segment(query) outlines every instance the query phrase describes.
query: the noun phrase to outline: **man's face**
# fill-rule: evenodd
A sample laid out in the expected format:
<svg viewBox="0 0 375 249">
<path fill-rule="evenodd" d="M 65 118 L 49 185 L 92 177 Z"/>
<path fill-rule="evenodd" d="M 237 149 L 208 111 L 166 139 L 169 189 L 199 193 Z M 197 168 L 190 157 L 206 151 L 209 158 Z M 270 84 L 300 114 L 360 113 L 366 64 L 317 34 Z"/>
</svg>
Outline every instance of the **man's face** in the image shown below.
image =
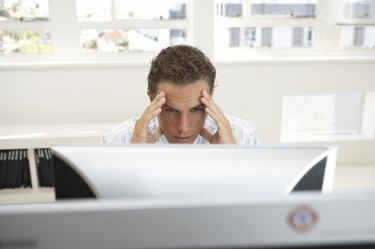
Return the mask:
<svg viewBox="0 0 375 249">
<path fill-rule="evenodd" d="M 193 143 L 203 128 L 206 116 L 205 107 L 200 101 L 200 99 L 203 89 L 210 93 L 208 81 L 204 80 L 199 80 L 195 82 L 184 86 L 179 86 L 167 81 L 163 81 L 158 84 L 158 91 L 164 91 L 166 98 L 166 103 L 163 105 L 162 110 L 158 117 L 160 127 L 170 143 Z"/>
</svg>

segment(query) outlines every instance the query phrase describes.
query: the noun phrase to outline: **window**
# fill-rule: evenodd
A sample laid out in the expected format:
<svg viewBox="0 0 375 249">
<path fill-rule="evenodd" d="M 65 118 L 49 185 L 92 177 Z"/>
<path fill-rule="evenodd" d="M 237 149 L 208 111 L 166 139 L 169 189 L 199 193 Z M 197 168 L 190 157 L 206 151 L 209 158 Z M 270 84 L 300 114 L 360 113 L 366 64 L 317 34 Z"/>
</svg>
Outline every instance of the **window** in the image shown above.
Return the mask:
<svg viewBox="0 0 375 249">
<path fill-rule="evenodd" d="M 9 64 L 15 62 L 24 62 L 28 63 L 57 61 L 62 62 L 78 61 L 84 63 L 117 61 L 124 62 L 148 62 L 160 49 L 170 45 L 181 44 L 191 44 L 204 49 L 209 56 L 218 61 L 243 61 L 261 58 L 288 58 L 318 56 L 356 56 L 371 57 L 375 56 L 375 0 L 212 0 L 66 0 L 62 1 L 42 0 L 0 0 L 0 64 Z"/>
<path fill-rule="evenodd" d="M 343 27 L 341 30 L 340 43 L 340 47 L 345 48 L 375 48 L 375 27 L 373 26 L 355 26 L 353 27 L 349 26 L 347 27 Z"/>
<path fill-rule="evenodd" d="M 365 139 L 373 139 L 375 123 L 374 119 L 375 107 L 375 102 L 374 93 L 352 92 L 342 92 L 340 93 L 327 93 L 304 95 L 285 96 L 283 100 L 281 138 L 282 142 L 322 141 Z"/>
<path fill-rule="evenodd" d="M 294 17 L 315 17 L 316 0 L 308 0 L 300 1 L 302 0 L 286 1 L 262 0 L 253 0 L 250 5 L 251 11 L 251 16 L 271 16 Z"/>
<path fill-rule="evenodd" d="M 166 46 L 184 43 L 187 43 L 187 34 L 186 29 L 170 28 L 145 28 L 146 24 L 142 25 L 142 21 L 148 20 L 152 20 L 157 23 L 166 20 L 184 20 L 187 18 L 186 7 L 187 3 L 183 0 L 168 0 L 160 1 L 144 0 L 140 1 L 124 0 L 118 0 L 114 1 L 115 8 L 113 14 L 111 12 L 111 0 L 77 0 L 77 16 L 78 22 L 111 22 L 115 20 L 122 22 L 126 25 L 135 24 L 138 28 L 98 29 L 94 29 L 95 25 L 90 29 L 83 29 L 80 34 L 81 48 L 82 52 L 125 52 L 129 51 L 138 52 L 147 52 L 158 51 Z M 137 20 L 137 22 L 131 22 L 131 20 Z"/>
<path fill-rule="evenodd" d="M 118 60 L 122 61 L 127 58 L 133 59 L 137 56 L 143 59 L 142 54 L 155 53 L 166 46 L 185 43 L 191 43 L 191 30 L 189 11 L 189 0 L 104 0 L 72 0 L 60 1 L 38 0 L 0 0 L 0 61 L 10 61 L 5 57 L 12 56 L 12 61 L 35 60 L 48 60 L 87 61 L 93 58 L 100 60 Z M 23 54 L 33 54 L 33 56 L 26 56 Z"/>
<path fill-rule="evenodd" d="M 340 25 L 342 25 L 340 37 L 340 48 L 375 48 L 375 26 L 374 28 L 375 20 L 375 0 L 346 0 L 344 5 L 343 12 L 343 17 L 341 21 Z"/>
<path fill-rule="evenodd" d="M 9 53 L 44 53 L 51 52 L 52 48 L 50 36 L 50 32 L 47 30 L 25 30 L 3 31 L 0 30 L 0 53 L 4 54 Z"/>
<path fill-rule="evenodd" d="M 344 16 L 347 18 L 374 18 L 375 10 L 375 1 L 371 0 L 346 0 L 344 6 Z"/>
<path fill-rule="evenodd" d="M 371 49 L 375 46 L 374 26 L 375 22 L 375 0 L 339 0 L 333 1 L 315 0 L 216 0 L 215 11 L 215 58 L 220 61 L 229 59 L 236 60 L 245 60 L 258 57 L 285 57 L 330 55 L 335 56 L 347 55 L 364 56 L 375 55 L 375 50 Z"/>
<path fill-rule="evenodd" d="M 15 53 L 46 53 L 52 51 L 50 32 L 48 29 L 33 28 L 33 29 L 0 29 L 0 54 Z M 47 0 L 31 0 L 27 1 L 3 0 L 0 3 L 0 25 L 6 22 L 33 22 L 31 21 L 45 22 L 49 20 L 49 5 Z"/>
<path fill-rule="evenodd" d="M 284 22 L 272 21 L 275 17 L 284 19 L 307 18 L 315 17 L 316 0 L 299 1 L 261 0 L 239 0 L 235 1 L 231 0 L 224 0 L 222 1 L 217 1 L 216 8 L 217 23 L 218 23 L 216 38 L 218 47 L 223 48 L 247 48 L 251 49 L 258 48 L 310 48 L 313 44 L 313 37 L 314 29 L 312 26 L 302 25 L 295 20 L 288 22 Z"/>
<path fill-rule="evenodd" d="M 138 1 L 120 0 L 116 0 L 116 15 L 118 19 L 122 20 L 127 19 L 150 20 L 165 20 L 186 19 L 187 15 L 186 11 L 187 5 L 186 1 L 181 0 L 167 1 L 151 1 L 153 0 L 145 1 Z"/>
<path fill-rule="evenodd" d="M 18 0 L 0 0 L 0 21 L 10 21 L 8 20 L 17 21 L 45 21 L 49 19 L 49 4 L 48 0 L 30 0 L 26 1 L 26 0 L 22 1 Z"/>
</svg>

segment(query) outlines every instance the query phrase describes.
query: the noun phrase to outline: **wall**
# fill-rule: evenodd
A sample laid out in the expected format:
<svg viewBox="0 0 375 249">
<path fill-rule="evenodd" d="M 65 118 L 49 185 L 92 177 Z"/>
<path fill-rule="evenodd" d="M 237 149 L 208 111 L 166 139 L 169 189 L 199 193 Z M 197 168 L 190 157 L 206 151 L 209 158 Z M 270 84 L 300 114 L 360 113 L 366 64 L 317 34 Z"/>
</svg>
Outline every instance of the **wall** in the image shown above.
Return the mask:
<svg viewBox="0 0 375 249">
<path fill-rule="evenodd" d="M 131 116 L 135 116 L 141 114 L 148 101 L 146 93 L 146 78 L 148 71 L 149 64 L 127 65 L 98 65 L 85 66 L 24 66 L 12 68 L 0 68 L 0 127 L 6 125 L 49 124 L 120 122 Z M 254 123 L 258 129 L 263 144 L 279 144 L 281 116 L 281 104 L 282 96 L 286 94 L 337 91 L 375 91 L 375 79 L 374 75 L 375 61 L 369 60 L 334 60 L 300 61 L 265 61 L 242 63 L 217 63 L 217 87 L 213 97 L 226 113 L 240 116 Z M 339 145 L 338 160 L 339 165 L 375 165 L 375 139 L 366 141 L 319 143 L 325 145 Z"/>
<path fill-rule="evenodd" d="M 353 62 L 324 61 L 316 62 L 300 62 L 296 62 L 282 63 L 283 62 L 224 65 L 219 65 L 217 96 L 224 110 L 251 120 L 257 126 L 263 143 L 278 143 L 280 137 L 281 109 L 282 97 L 287 94 L 338 91 L 374 91 L 375 87 L 375 79 L 372 72 L 375 65 L 374 63 L 353 61 Z M 374 139 L 370 141 L 355 141 L 328 143 L 318 143 L 325 145 L 336 145 L 340 147 L 338 151 L 339 155 L 338 159 L 340 164 L 375 164 L 375 143 Z"/>
</svg>

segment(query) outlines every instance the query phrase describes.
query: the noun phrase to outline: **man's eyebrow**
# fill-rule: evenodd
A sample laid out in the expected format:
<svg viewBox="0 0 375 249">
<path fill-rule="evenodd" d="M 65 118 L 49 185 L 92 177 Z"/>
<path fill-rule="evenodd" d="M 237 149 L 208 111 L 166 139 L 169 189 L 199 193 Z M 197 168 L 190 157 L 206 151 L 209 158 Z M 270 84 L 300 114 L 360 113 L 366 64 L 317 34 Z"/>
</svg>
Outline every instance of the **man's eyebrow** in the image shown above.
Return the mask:
<svg viewBox="0 0 375 249">
<path fill-rule="evenodd" d="M 199 105 L 198 105 L 190 109 L 202 109 L 206 107 L 205 105 L 201 104 Z"/>
<path fill-rule="evenodd" d="M 173 109 L 177 111 L 179 110 L 167 104 L 165 104 L 160 108 L 165 109 Z M 201 104 L 199 105 L 198 105 L 194 107 L 191 108 L 191 110 L 196 109 L 204 109 L 206 106 L 202 104 Z"/>
<path fill-rule="evenodd" d="M 173 107 L 168 105 L 169 104 L 165 104 L 160 108 L 164 109 L 168 108 L 173 109 L 177 110 Z"/>
</svg>

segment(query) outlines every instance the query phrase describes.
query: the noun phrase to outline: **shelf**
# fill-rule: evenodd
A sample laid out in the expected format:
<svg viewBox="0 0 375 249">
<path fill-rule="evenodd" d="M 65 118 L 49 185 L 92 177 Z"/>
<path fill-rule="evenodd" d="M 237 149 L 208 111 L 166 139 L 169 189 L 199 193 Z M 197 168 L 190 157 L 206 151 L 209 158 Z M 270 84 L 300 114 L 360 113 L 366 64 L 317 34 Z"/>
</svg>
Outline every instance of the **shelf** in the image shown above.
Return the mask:
<svg viewBox="0 0 375 249">
<path fill-rule="evenodd" d="M 92 143 L 99 144 L 102 136 L 104 132 L 115 125 L 117 123 L 79 123 L 77 124 L 67 124 L 59 125 L 55 124 L 43 125 L 4 125 L 0 126 L 0 149 L 14 149 L 37 148 L 49 147 L 53 144 L 70 143 Z"/>
<path fill-rule="evenodd" d="M 31 125 L 4 125 L 0 126 L 0 150 L 27 149 L 30 169 L 31 183 L 32 188 L 0 189 L 0 204 L 9 203 L 42 202 L 51 202 L 55 201 L 55 197 L 54 188 L 48 187 L 40 187 L 38 177 L 38 172 L 35 157 L 35 149 L 40 148 L 49 148 L 55 144 L 99 144 L 103 133 L 110 128 L 116 125 L 116 123 L 79 123 L 75 124 L 61 124 Z"/>
<path fill-rule="evenodd" d="M 20 203 L 41 202 L 54 202 L 55 200 L 55 196 L 54 189 L 52 188 L 19 188 L 17 189 L 0 189 L 0 204 L 13 203 Z"/>
</svg>

